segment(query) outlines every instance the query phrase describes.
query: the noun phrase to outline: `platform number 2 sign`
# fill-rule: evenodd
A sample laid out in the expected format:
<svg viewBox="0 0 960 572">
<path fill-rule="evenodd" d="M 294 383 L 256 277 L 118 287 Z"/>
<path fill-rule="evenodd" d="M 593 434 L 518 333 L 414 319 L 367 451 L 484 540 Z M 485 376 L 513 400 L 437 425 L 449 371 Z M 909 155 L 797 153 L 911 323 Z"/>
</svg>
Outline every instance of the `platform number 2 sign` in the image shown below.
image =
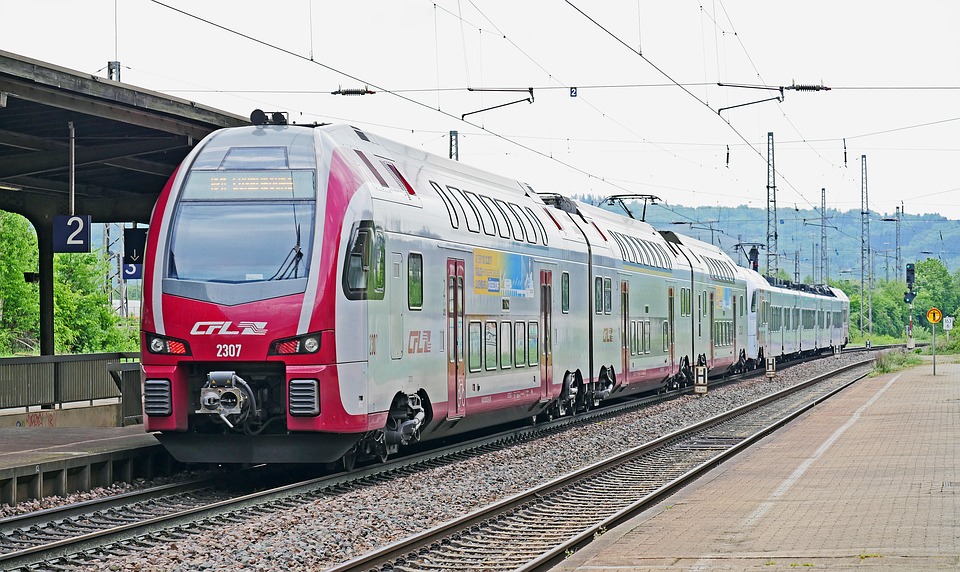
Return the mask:
<svg viewBox="0 0 960 572">
<path fill-rule="evenodd" d="M 53 217 L 53 252 L 91 252 L 91 215 L 62 215 Z"/>
</svg>

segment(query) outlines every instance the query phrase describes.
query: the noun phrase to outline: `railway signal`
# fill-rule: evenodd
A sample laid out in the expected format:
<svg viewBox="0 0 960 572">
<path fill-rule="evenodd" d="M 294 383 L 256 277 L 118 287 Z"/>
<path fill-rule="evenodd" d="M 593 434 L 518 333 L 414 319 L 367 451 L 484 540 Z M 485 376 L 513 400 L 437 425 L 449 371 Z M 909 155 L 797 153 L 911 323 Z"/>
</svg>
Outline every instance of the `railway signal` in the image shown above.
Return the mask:
<svg viewBox="0 0 960 572">
<path fill-rule="evenodd" d="M 909 290 L 907 290 L 904 294 L 904 302 L 910 304 L 908 303 L 912 303 L 916 295 L 916 292 Z"/>
<path fill-rule="evenodd" d="M 912 290 L 912 287 L 915 281 L 915 267 L 914 263 L 906 263 L 906 281 L 910 290 Z"/>
</svg>

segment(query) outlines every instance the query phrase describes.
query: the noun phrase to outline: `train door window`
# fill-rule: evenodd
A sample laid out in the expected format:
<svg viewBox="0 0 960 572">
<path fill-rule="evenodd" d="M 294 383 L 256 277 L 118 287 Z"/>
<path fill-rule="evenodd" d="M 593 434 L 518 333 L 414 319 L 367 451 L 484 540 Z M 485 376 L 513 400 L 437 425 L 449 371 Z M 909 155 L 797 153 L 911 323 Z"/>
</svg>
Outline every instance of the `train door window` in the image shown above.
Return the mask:
<svg viewBox="0 0 960 572">
<path fill-rule="evenodd" d="M 514 363 L 517 368 L 524 367 L 526 362 L 526 324 L 519 321 L 515 323 L 515 335 L 514 339 L 515 357 Z"/>
<path fill-rule="evenodd" d="M 563 272 L 561 275 L 561 312 L 566 315 L 570 310 L 570 277 L 568 272 Z"/>
<path fill-rule="evenodd" d="M 603 298 L 604 314 L 612 314 L 612 280 L 609 278 L 604 278 L 603 283 Z"/>
<path fill-rule="evenodd" d="M 516 214 L 512 211 L 507 203 L 499 199 L 494 199 L 496 204 L 498 205 L 510 224 L 513 239 L 520 241 L 526 241 L 522 223 L 517 219 Z"/>
<path fill-rule="evenodd" d="M 447 188 L 456 203 L 460 204 L 461 208 L 465 214 L 466 223 L 469 231 L 480 233 L 479 216 L 474 206 L 469 201 L 460 189 L 447 185 Z"/>
<path fill-rule="evenodd" d="M 418 253 L 412 253 L 408 255 L 408 309 L 413 310 L 419 310 L 422 308 L 423 296 L 423 284 L 422 267 L 423 269 L 422 255 Z"/>
<path fill-rule="evenodd" d="M 631 321 L 631 330 L 630 334 L 631 338 L 631 342 L 630 346 L 631 350 L 631 355 L 636 355 L 638 352 L 638 321 Z"/>
<path fill-rule="evenodd" d="M 595 314 L 602 314 L 603 308 L 603 281 L 602 277 L 596 277 L 594 291 L 595 289 Z"/>
<path fill-rule="evenodd" d="M 524 207 L 524 209 L 527 213 L 530 218 L 535 224 L 539 229 L 543 244 L 548 245 L 549 243 L 544 226 L 540 219 L 536 216 L 535 212 L 528 207 Z"/>
<path fill-rule="evenodd" d="M 752 295 L 751 304 L 751 313 L 756 313 L 757 309 L 758 295 L 758 291 L 754 291 Z"/>
<path fill-rule="evenodd" d="M 493 199 L 485 196 L 481 196 L 482 201 L 491 211 L 496 222 L 498 233 L 501 238 L 511 238 L 511 229 L 505 215 L 499 205 L 496 204 Z"/>
<path fill-rule="evenodd" d="M 651 352 L 652 347 L 651 332 L 651 321 L 644 321 L 643 324 L 643 342 L 642 340 L 643 353 L 647 354 Z"/>
<path fill-rule="evenodd" d="M 468 335 L 469 341 L 468 367 L 470 372 L 477 372 L 481 371 L 482 357 L 481 357 L 483 345 L 483 334 L 481 322 L 472 320 L 469 324 L 469 331 Z"/>
<path fill-rule="evenodd" d="M 496 370 L 498 365 L 498 353 L 499 347 L 497 338 L 498 336 L 498 325 L 496 321 L 487 321 L 485 325 L 484 346 L 484 357 L 485 369 L 488 371 Z"/>
<path fill-rule="evenodd" d="M 437 192 L 447 210 L 451 225 L 455 229 L 459 227 L 459 218 L 455 209 L 452 203 L 452 200 L 442 188 L 439 184 L 433 181 L 429 181 L 431 185 Z"/>
<path fill-rule="evenodd" d="M 669 328 L 667 322 L 662 322 L 662 350 L 665 352 L 669 351 Z"/>
<path fill-rule="evenodd" d="M 372 221 L 362 221 L 353 234 L 347 250 L 347 258 L 344 270 L 343 283 L 345 294 L 348 299 L 356 300 L 367 299 L 383 299 L 386 279 L 385 263 L 386 265 L 385 241 L 382 231 L 375 229 Z"/>
<path fill-rule="evenodd" d="M 480 219 L 482 230 L 485 234 L 492 236 L 496 234 L 496 229 L 492 213 L 487 205 L 482 202 L 477 194 L 471 191 L 463 190 L 465 195 L 470 204 L 478 214 Z"/>
<path fill-rule="evenodd" d="M 745 309 L 744 308 L 744 296 L 740 295 L 742 296 L 739 296 L 739 301 L 740 317 L 743 317 Z"/>
<path fill-rule="evenodd" d="M 513 362 L 513 355 L 514 351 L 512 335 L 513 331 L 511 322 L 505 321 L 500 323 L 500 367 L 504 369 L 511 369 Z"/>
<path fill-rule="evenodd" d="M 528 365 L 535 366 L 539 364 L 539 326 L 538 322 L 532 321 L 528 323 L 528 346 L 527 353 Z"/>
</svg>

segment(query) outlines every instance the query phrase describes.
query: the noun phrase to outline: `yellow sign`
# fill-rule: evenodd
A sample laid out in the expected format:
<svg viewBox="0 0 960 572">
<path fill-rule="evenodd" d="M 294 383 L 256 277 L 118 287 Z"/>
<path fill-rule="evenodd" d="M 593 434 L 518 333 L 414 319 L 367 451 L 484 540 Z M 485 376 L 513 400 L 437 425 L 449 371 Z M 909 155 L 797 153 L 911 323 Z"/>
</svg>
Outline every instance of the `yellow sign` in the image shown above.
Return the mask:
<svg viewBox="0 0 960 572">
<path fill-rule="evenodd" d="M 929 322 L 935 324 L 940 322 L 942 318 L 942 312 L 938 308 L 934 307 L 927 311 L 926 316 Z"/>
</svg>

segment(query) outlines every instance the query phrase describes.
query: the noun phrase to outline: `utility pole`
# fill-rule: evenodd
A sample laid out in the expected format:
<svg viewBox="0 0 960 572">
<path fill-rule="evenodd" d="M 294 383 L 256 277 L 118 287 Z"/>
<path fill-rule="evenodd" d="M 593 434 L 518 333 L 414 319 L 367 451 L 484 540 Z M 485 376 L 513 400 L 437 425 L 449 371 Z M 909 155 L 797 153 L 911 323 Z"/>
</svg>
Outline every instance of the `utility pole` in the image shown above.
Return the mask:
<svg viewBox="0 0 960 572">
<path fill-rule="evenodd" d="M 829 276 L 827 247 L 826 220 L 826 209 L 825 188 L 822 188 L 821 195 L 821 238 L 820 242 L 821 258 L 821 283 L 825 285 L 829 285 Z"/>
<path fill-rule="evenodd" d="M 900 207 L 897 207 L 895 216 L 896 220 L 896 242 L 895 246 L 896 250 L 895 268 L 897 277 L 902 276 L 902 264 L 901 241 L 901 211 Z"/>
<path fill-rule="evenodd" d="M 866 155 L 861 155 L 862 172 L 861 205 L 861 288 L 860 332 L 863 336 L 863 307 L 864 293 L 867 297 L 867 305 L 869 334 L 873 335 L 872 320 L 872 270 L 869 225 L 869 208 L 867 174 L 867 164 Z"/>
<path fill-rule="evenodd" d="M 774 149 L 774 132 L 768 132 L 768 141 L 767 147 L 768 153 L 767 186 L 767 206 L 766 265 L 767 275 L 777 279 L 779 272 L 778 268 L 777 221 L 775 174 Z"/>
<path fill-rule="evenodd" d="M 459 160 L 458 141 L 458 130 L 451 130 L 449 136 L 449 158 L 453 160 Z"/>
</svg>

